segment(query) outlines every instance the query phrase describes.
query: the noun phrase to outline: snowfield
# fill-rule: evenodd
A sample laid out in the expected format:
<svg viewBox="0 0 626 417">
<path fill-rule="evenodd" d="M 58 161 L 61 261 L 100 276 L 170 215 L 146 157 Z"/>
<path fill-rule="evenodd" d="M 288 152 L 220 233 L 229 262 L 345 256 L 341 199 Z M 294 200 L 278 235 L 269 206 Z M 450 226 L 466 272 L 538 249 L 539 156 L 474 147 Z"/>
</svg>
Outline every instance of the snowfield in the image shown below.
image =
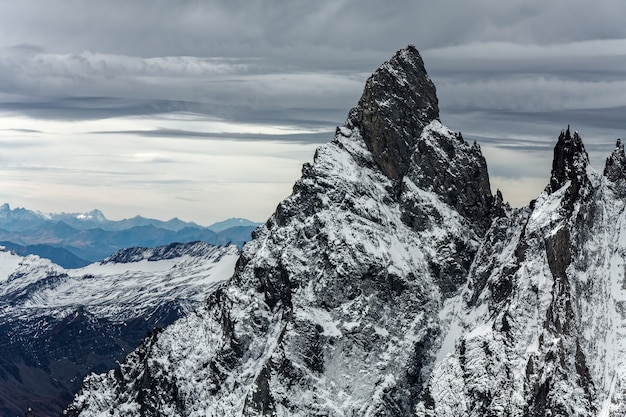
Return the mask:
<svg viewBox="0 0 626 417">
<path fill-rule="evenodd" d="M 161 303 L 178 299 L 187 300 L 189 305 L 203 301 L 215 286 L 232 276 L 239 252 L 236 246 L 222 248 L 198 242 L 193 245 L 205 248 L 205 256 L 183 255 L 170 259 L 149 260 L 151 252 L 147 248 L 145 259 L 122 263 L 104 261 L 76 269 L 64 269 L 46 259 L 32 255 L 22 257 L 9 252 L 0 252 L 0 302 L 4 299 L 12 302 L 5 304 L 0 316 L 30 315 L 32 311 L 45 310 L 51 315 L 61 315 L 80 306 L 97 316 L 122 321 L 130 317 L 136 317 L 155 307 L 155 300 Z"/>
</svg>

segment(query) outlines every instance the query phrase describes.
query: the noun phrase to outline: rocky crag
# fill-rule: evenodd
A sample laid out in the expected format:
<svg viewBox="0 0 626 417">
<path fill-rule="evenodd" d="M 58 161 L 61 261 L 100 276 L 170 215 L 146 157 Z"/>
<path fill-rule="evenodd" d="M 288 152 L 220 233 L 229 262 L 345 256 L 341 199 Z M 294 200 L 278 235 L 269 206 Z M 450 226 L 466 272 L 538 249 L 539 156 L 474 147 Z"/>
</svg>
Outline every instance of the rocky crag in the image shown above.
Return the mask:
<svg viewBox="0 0 626 417">
<path fill-rule="evenodd" d="M 469 143 L 439 122 L 436 92 L 417 50 L 411 45 L 399 51 L 367 80 L 362 98 L 328 144 L 317 149 L 313 164 L 306 164 L 291 194 L 244 248 L 231 279 L 210 296 L 205 306 L 147 339 L 116 371 L 88 377 L 64 415 L 73 416 L 414 416 L 624 416 L 625 373 L 626 231 L 624 149 L 619 141 L 602 175 L 592 169 L 579 134 L 563 130 L 555 147 L 552 174 L 547 187 L 529 207 L 514 210 L 491 193 L 485 160 L 478 145 Z"/>
</svg>

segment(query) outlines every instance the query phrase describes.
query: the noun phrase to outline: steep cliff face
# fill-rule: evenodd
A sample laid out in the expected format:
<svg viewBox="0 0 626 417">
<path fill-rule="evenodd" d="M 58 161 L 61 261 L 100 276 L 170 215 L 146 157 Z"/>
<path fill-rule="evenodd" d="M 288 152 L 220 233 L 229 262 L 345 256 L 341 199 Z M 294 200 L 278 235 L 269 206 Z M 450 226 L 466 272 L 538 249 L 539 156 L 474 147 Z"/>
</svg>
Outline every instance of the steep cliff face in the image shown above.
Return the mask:
<svg viewBox="0 0 626 417">
<path fill-rule="evenodd" d="M 368 79 L 363 96 L 330 143 L 317 149 L 313 164 L 306 164 L 291 194 L 244 248 L 232 278 L 211 296 L 204 307 L 149 338 L 113 373 L 89 376 L 66 413 L 71 416 L 242 416 L 265 415 L 290 416 L 570 416 L 623 415 L 626 339 L 623 335 L 626 306 L 626 232 L 624 150 L 619 141 L 602 176 L 591 168 L 580 135 L 563 130 L 555 147 L 552 174 L 545 191 L 529 207 L 514 210 L 490 193 L 486 164 L 478 146 L 467 142 L 439 122 L 435 90 L 414 47 L 408 46 L 384 64 Z"/>
<path fill-rule="evenodd" d="M 413 147 L 427 123 L 439 117 L 438 101 L 435 87 L 426 72 L 423 61 L 415 47 L 411 45 L 397 53 L 380 67 L 367 81 L 362 95 L 357 106 L 351 111 L 346 124 L 350 128 L 358 127 L 367 148 L 383 173 L 392 179 L 401 180 L 408 170 Z"/>
</svg>

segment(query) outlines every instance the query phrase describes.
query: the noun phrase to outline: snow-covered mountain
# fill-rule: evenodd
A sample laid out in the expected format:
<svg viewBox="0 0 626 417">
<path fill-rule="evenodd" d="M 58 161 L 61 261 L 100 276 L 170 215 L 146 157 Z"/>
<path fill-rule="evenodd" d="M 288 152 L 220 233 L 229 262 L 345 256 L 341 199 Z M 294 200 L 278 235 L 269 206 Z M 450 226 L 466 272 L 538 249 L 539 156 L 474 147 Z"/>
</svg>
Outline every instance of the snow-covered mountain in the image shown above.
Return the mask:
<svg viewBox="0 0 626 417">
<path fill-rule="evenodd" d="M 97 209 L 86 212 L 62 213 L 46 213 L 39 211 L 35 211 L 19 207 L 12 210 L 8 203 L 5 203 L 0 206 L 0 228 L 10 231 L 17 231 L 33 227 L 40 227 L 44 223 L 51 222 L 55 223 L 61 221 L 79 230 L 98 228 L 109 231 L 118 231 L 140 226 L 147 226 L 149 225 L 171 231 L 178 231 L 186 227 L 198 228 L 203 227 L 193 222 L 185 222 L 177 218 L 175 218 L 165 221 L 137 216 L 127 219 L 117 221 L 107 219 L 103 213 Z"/>
<path fill-rule="evenodd" d="M 119 251 L 105 261 L 77 269 L 66 269 L 33 255 L 23 257 L 7 250 L 0 250 L 0 415 L 20 415 L 29 407 L 33 407 L 38 416 L 57 416 L 79 387 L 82 380 L 90 371 L 102 372 L 112 369 L 156 327 L 162 328 L 191 310 L 196 309 L 217 286 L 232 274 L 239 251 L 238 246 L 218 247 L 200 242 L 185 244 L 176 244 L 152 249 L 136 248 Z"/>
<path fill-rule="evenodd" d="M 240 218 L 230 218 L 225 220 L 218 222 L 212 224 L 207 227 L 217 233 L 233 228 L 238 227 L 256 227 L 260 225 L 260 223 L 254 222 L 246 219 Z"/>
<path fill-rule="evenodd" d="M 332 141 L 316 150 L 313 164 L 305 164 L 292 193 L 244 247 L 234 277 L 212 294 L 204 306 L 148 338 L 113 372 L 89 376 L 65 413 L 71 416 L 441 416 L 626 416 L 626 303 L 626 155 L 619 141 L 602 175 L 592 170 L 579 134 L 563 130 L 555 146 L 552 174 L 545 191 L 528 208 L 512 209 L 491 193 L 486 164 L 478 145 L 469 143 L 439 122 L 436 92 L 417 50 L 411 46 L 399 51 L 367 80 L 362 97 Z"/>
<path fill-rule="evenodd" d="M 560 135 L 555 147 L 552 174 L 548 186 L 530 206 L 495 221 L 477 254 L 466 284 L 459 293 L 447 301 L 441 313 L 445 338 L 429 380 L 428 397 L 423 399 L 418 408 L 424 414 L 436 416 L 465 415 L 590 416 L 626 416 L 625 394 L 626 384 L 626 303 L 626 158 L 623 145 L 618 141 L 602 175 L 592 169 L 581 139 L 577 133 L 571 134 L 569 128 Z"/>
<path fill-rule="evenodd" d="M 0 244 L 22 255 L 34 254 L 49 259 L 66 268 L 82 267 L 92 262 L 99 261 L 120 249 L 137 246 L 154 247 L 175 242 L 187 242 L 202 241 L 216 245 L 226 245 L 230 243 L 241 245 L 250 239 L 250 234 L 259 224 L 243 219 L 229 219 L 208 227 L 203 227 L 174 218 L 166 222 L 137 216 L 130 219 L 115 221 L 108 220 L 98 209 L 85 213 L 43 213 L 20 208 L 11 209 L 7 203 L 0 206 Z"/>
</svg>

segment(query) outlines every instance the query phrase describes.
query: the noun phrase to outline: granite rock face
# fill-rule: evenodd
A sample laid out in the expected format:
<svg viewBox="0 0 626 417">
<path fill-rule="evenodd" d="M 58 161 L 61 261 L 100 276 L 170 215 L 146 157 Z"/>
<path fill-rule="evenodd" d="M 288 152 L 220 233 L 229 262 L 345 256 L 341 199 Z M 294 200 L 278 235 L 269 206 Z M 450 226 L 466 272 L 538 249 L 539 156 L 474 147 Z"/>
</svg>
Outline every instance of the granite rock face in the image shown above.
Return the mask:
<svg viewBox="0 0 626 417">
<path fill-rule="evenodd" d="M 562 131 L 555 146 L 550 183 L 547 189 L 550 193 L 556 191 L 566 185 L 567 181 L 570 181 L 574 189 L 578 189 L 585 181 L 585 170 L 589 163 L 589 159 L 583 145 L 582 140 L 576 131 L 572 137 L 569 127 L 566 130 Z"/>
<path fill-rule="evenodd" d="M 350 128 L 358 128 L 367 147 L 382 172 L 390 178 L 400 180 L 407 172 L 415 144 L 425 126 L 439 117 L 438 101 L 435 87 L 426 72 L 421 56 L 414 46 L 410 45 L 399 51 L 387 62 L 382 65 L 367 81 L 361 98 L 357 106 L 351 111 L 346 125 Z"/>
<path fill-rule="evenodd" d="M 625 202 L 621 192 L 623 151 L 619 143 L 607 162 L 603 176 L 593 170 L 578 134 L 571 135 L 569 129 L 561 133 L 555 148 L 551 182 L 531 207 L 524 208 L 494 222 L 476 256 L 465 288 L 450 300 L 449 324 L 448 341 L 442 345 L 441 358 L 431 374 L 428 392 L 432 398 L 418 406 L 418 414 L 433 416 L 462 415 L 587 416 L 621 416 L 624 412 L 623 404 L 625 371 L 623 357 L 626 347 L 623 330 L 626 324 L 624 313 L 625 217 Z"/>
<path fill-rule="evenodd" d="M 622 196 L 626 196 L 626 154 L 624 150 L 624 145 L 622 144 L 620 139 L 618 139 L 615 147 L 611 155 L 607 158 L 604 171 L 604 175 L 611 183 L 616 193 Z"/>
</svg>

